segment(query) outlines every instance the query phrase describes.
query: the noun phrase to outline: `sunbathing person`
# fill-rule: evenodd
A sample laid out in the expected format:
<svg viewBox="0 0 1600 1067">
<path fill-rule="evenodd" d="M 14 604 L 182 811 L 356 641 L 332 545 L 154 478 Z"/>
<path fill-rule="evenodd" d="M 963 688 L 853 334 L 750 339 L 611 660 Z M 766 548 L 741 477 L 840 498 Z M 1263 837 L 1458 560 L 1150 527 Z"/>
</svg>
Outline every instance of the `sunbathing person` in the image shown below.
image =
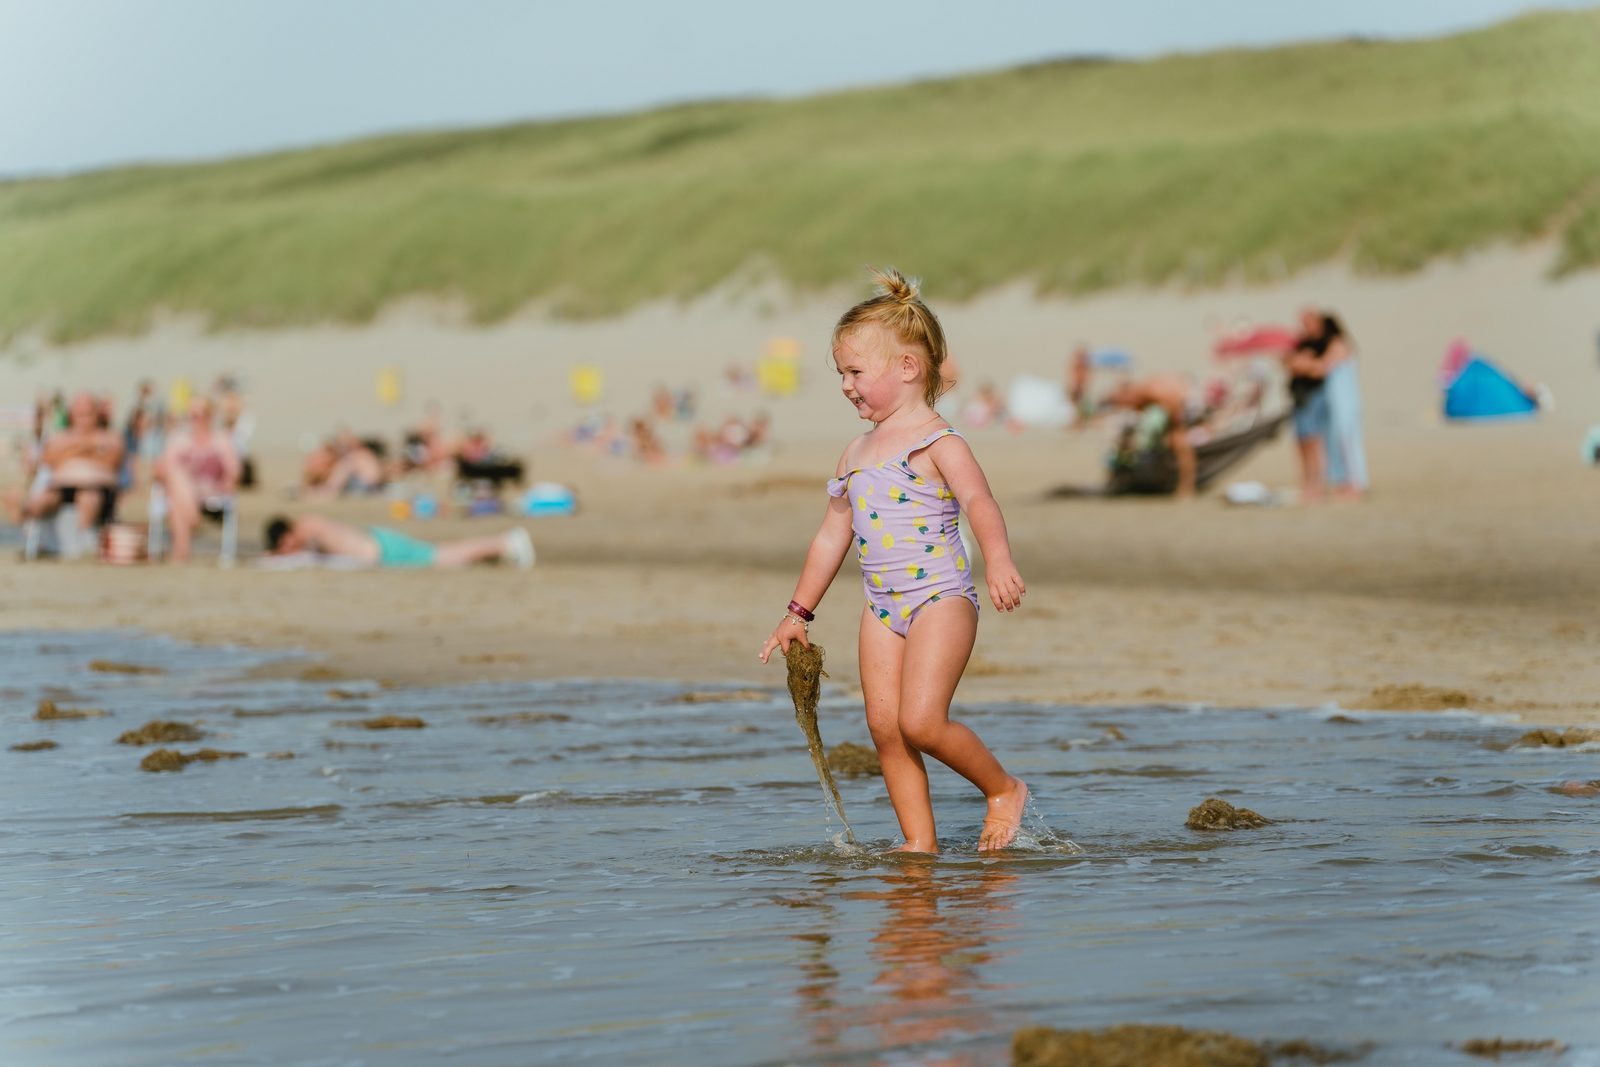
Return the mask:
<svg viewBox="0 0 1600 1067">
<path fill-rule="evenodd" d="M 332 498 L 348 494 L 357 495 L 374 493 L 382 489 L 387 482 L 382 459 L 369 444 L 345 428 L 334 438 L 311 452 L 303 463 L 302 490 L 307 497 Z"/>
<path fill-rule="evenodd" d="M 117 481 L 124 451 L 120 435 L 103 427 L 103 408 L 96 398 L 86 392 L 75 395 L 68 407 L 66 428 L 47 436 L 40 450 L 29 495 L 8 501 L 15 521 L 46 518 L 63 506 L 73 506 L 77 512 L 79 530 L 88 530 L 108 522 L 114 508 Z"/>
<path fill-rule="evenodd" d="M 361 528 L 318 515 L 304 515 L 292 520 L 280 515 L 267 521 L 263 542 L 273 557 L 301 553 L 338 557 L 362 564 L 391 568 L 459 568 L 482 562 L 505 561 L 525 570 L 532 566 L 536 555 L 528 531 L 519 527 L 495 536 L 436 543 L 425 542 L 384 527 Z"/>
<path fill-rule="evenodd" d="M 188 558 L 193 535 L 204 513 L 219 514 L 222 500 L 236 492 L 242 464 L 230 438 L 213 425 L 214 411 L 211 399 L 198 395 L 190 401 L 185 425 L 171 434 L 153 472 L 155 481 L 164 487 L 168 503 L 168 524 L 171 532 L 173 561 L 182 562 Z"/>
<path fill-rule="evenodd" d="M 1182 498 L 1194 496 L 1196 481 L 1196 457 L 1188 431 L 1200 413 L 1191 398 L 1192 390 L 1188 382 L 1176 375 L 1165 374 L 1119 384 L 1106 398 L 1106 404 L 1134 412 L 1147 412 L 1155 409 L 1165 416 L 1164 434 L 1166 443 L 1175 457 L 1178 473 L 1177 495 Z"/>
</svg>

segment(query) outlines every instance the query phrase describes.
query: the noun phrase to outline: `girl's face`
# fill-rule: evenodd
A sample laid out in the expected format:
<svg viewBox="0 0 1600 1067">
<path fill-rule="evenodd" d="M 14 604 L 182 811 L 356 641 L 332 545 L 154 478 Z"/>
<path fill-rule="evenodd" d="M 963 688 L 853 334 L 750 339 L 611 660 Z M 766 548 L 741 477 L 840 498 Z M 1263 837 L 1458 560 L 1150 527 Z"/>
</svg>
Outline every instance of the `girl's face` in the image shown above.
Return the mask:
<svg viewBox="0 0 1600 1067">
<path fill-rule="evenodd" d="M 841 379 L 841 389 L 846 399 L 854 405 L 860 417 L 878 423 L 917 395 L 915 358 L 904 352 L 889 333 L 874 324 L 856 328 L 841 336 L 834 348 L 833 358 Z"/>
</svg>

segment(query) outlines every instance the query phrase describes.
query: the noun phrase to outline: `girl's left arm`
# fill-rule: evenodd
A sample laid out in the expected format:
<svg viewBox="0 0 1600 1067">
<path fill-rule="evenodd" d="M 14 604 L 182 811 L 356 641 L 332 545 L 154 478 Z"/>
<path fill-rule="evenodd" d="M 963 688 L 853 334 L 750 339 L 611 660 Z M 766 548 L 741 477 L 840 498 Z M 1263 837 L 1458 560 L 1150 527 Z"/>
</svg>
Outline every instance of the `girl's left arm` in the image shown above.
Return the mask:
<svg viewBox="0 0 1600 1067">
<path fill-rule="evenodd" d="M 1025 585 L 1012 559 L 1005 521 L 984 474 L 966 441 L 958 436 L 948 435 L 930 445 L 929 454 L 958 502 L 983 554 L 988 588 L 992 601 L 998 610 L 1010 612 L 1019 606 L 1025 594 Z"/>
</svg>

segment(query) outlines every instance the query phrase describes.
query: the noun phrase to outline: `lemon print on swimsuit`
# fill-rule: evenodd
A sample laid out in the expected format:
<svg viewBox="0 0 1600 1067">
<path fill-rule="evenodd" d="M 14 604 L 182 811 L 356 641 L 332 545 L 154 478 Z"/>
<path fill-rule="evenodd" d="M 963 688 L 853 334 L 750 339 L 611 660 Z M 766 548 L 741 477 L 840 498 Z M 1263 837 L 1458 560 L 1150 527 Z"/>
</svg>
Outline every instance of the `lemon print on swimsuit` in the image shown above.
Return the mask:
<svg viewBox="0 0 1600 1067">
<path fill-rule="evenodd" d="M 897 503 L 906 503 L 910 502 L 910 497 L 905 491 L 898 491 L 892 495 L 892 499 Z"/>
<path fill-rule="evenodd" d="M 919 533 L 925 535 L 929 532 L 929 526 L 925 524 L 919 524 L 916 528 Z"/>
<path fill-rule="evenodd" d="M 911 614 L 911 608 L 907 607 L 901 609 L 900 616 L 903 619 L 909 619 Z"/>
<path fill-rule="evenodd" d="M 942 545 L 930 545 L 925 546 L 924 551 L 934 558 L 938 558 L 944 556 L 946 548 Z"/>
<path fill-rule="evenodd" d="M 966 561 L 964 556 L 957 555 L 955 562 L 955 564 L 958 571 L 964 572 L 966 568 Z"/>
<path fill-rule="evenodd" d="M 926 570 L 922 567 L 915 564 L 907 565 L 907 571 L 910 576 L 916 579 L 921 579 L 927 576 Z"/>
<path fill-rule="evenodd" d="M 892 589 L 888 590 L 891 600 L 898 602 L 904 599 L 904 594 L 900 592 L 899 592 Z"/>
<path fill-rule="evenodd" d="M 883 525 L 883 520 L 879 517 L 878 513 L 874 511 L 869 513 L 869 519 L 873 529 L 881 529 Z"/>
<path fill-rule="evenodd" d="M 868 548 L 867 541 L 863 538 L 858 537 L 858 558 L 865 558 L 867 554 Z"/>
<path fill-rule="evenodd" d="M 880 573 L 873 572 L 870 576 L 872 582 L 879 588 L 883 588 L 883 579 Z"/>
<path fill-rule="evenodd" d="M 891 626 L 890 619 L 890 613 L 884 609 L 877 609 L 879 620 L 887 627 Z"/>
<path fill-rule="evenodd" d="M 886 533 L 882 539 L 883 548 L 892 548 L 895 543 L 895 536 L 891 533 Z"/>
</svg>

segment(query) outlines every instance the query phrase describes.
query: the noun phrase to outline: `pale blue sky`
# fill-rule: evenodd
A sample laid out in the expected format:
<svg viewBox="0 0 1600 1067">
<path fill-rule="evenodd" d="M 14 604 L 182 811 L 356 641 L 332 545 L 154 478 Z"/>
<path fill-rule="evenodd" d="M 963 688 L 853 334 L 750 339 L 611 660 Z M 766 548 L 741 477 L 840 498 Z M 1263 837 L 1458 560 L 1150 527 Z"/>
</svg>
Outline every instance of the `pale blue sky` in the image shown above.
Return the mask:
<svg viewBox="0 0 1600 1067">
<path fill-rule="evenodd" d="M 751 0 L 563 0 L 0 0 L 0 175 L 57 172 L 122 162 L 213 157 L 342 139 L 377 132 L 624 110 L 679 100 L 734 95 L 784 95 L 989 68 L 1067 54 L 1135 56 L 1358 34 L 1384 37 L 1428 35 L 1484 24 L 1536 7 L 1588 7 L 1590 0 L 1337 0 L 1312 4 L 1293 0 L 922 0 L 804 0 L 778 5 Z"/>
</svg>

